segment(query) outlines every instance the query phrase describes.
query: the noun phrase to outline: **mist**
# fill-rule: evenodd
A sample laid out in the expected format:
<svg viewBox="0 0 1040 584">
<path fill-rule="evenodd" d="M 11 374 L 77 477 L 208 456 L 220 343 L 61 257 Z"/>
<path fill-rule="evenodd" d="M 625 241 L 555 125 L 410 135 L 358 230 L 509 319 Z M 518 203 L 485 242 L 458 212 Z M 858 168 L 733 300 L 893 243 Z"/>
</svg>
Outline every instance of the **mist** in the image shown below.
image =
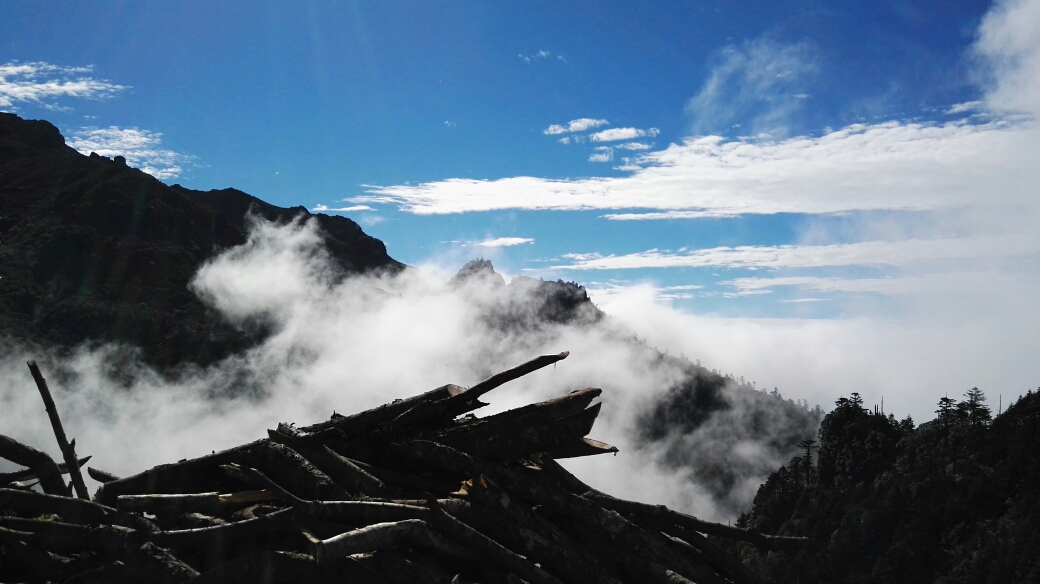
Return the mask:
<svg viewBox="0 0 1040 584">
<path fill-rule="evenodd" d="M 253 218 L 248 242 L 215 256 L 198 271 L 190 288 L 221 317 L 235 326 L 264 335 L 262 343 L 205 368 L 189 365 L 160 373 L 145 364 L 134 347 L 92 344 L 66 350 L 22 346 L 6 340 L 0 367 L 5 382 L 0 393 L 6 423 L 2 432 L 60 458 L 41 402 L 24 361 L 36 358 L 48 379 L 68 435 L 76 438 L 80 455 L 93 455 L 89 464 L 124 477 L 158 464 L 198 456 L 260 438 L 280 422 L 307 424 L 326 419 L 334 412 L 352 413 L 449 383 L 468 385 L 541 354 L 571 351 L 568 359 L 499 388 L 484 398 L 492 404 L 476 413 L 483 416 L 587 387 L 603 388 L 603 410 L 590 436 L 618 446 L 620 454 L 562 461 L 587 482 L 615 496 L 672 506 L 708 519 L 728 520 L 747 507 L 761 479 L 792 456 L 797 441 L 815 435 L 818 419 L 800 405 L 758 391 L 683 358 L 666 356 L 588 302 L 564 310 L 545 302 L 546 285 L 568 304 L 585 291 L 575 286 L 515 277 L 508 287 L 501 276 L 487 271 L 451 280 L 412 268 L 396 275 L 343 275 L 325 250 L 315 221 L 276 224 Z"/>
</svg>

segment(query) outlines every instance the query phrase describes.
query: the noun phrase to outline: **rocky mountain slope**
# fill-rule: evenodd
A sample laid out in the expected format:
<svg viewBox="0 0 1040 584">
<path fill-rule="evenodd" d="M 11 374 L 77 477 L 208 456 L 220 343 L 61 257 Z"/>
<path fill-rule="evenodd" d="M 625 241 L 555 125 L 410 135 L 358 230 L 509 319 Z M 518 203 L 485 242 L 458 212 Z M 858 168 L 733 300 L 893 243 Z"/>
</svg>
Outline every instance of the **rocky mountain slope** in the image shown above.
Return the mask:
<svg viewBox="0 0 1040 584">
<path fill-rule="evenodd" d="M 48 122 L 24 120 L 13 114 L 0 113 L 0 333 L 24 342 L 72 346 L 85 341 L 122 342 L 140 347 L 146 361 L 163 368 L 187 361 L 202 364 L 218 360 L 255 341 L 255 335 L 231 328 L 212 316 L 186 285 L 202 264 L 220 251 L 246 242 L 249 212 L 269 220 L 289 221 L 298 216 L 311 216 L 305 208 L 279 208 L 233 188 L 203 192 L 165 184 L 141 171 L 128 167 L 123 159 L 82 155 L 66 145 L 59 131 Z M 344 274 L 380 270 L 399 271 L 405 266 L 388 256 L 383 242 L 366 235 L 358 225 L 345 217 L 317 215 L 327 249 Z"/>
</svg>

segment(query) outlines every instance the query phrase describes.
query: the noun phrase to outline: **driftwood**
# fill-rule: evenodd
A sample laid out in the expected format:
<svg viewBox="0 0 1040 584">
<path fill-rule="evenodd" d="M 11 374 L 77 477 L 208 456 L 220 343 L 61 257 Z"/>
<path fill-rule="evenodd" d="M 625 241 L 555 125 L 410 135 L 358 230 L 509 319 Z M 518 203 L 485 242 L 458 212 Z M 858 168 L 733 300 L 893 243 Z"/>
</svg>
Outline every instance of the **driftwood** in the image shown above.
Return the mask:
<svg viewBox="0 0 1040 584">
<path fill-rule="evenodd" d="M 90 467 L 88 474 L 101 484 L 92 501 L 68 497 L 59 466 L 45 454 L 0 436 L 0 455 L 28 467 L 18 478 L 38 477 L 49 494 L 0 487 L 0 557 L 18 556 L 11 574 L 25 582 L 349 582 L 402 584 L 414 582 L 542 584 L 559 583 L 764 584 L 762 578 L 703 534 L 751 542 L 773 550 L 803 544 L 800 538 L 782 538 L 711 523 L 662 507 L 615 499 L 586 484 L 556 462 L 557 458 L 615 453 L 618 449 L 588 437 L 602 406 L 600 389 L 586 388 L 552 399 L 483 418 L 470 413 L 486 404 L 479 399 L 497 386 L 567 358 L 564 353 L 540 357 L 466 388 L 451 384 L 350 416 L 333 415 L 328 421 L 298 428 L 283 422 L 265 438 L 223 451 L 159 466 L 122 478 Z"/>
<path fill-rule="evenodd" d="M 71 482 L 79 498 L 86 499 L 90 498 L 80 471 L 78 459 L 75 452 L 75 440 L 68 441 L 54 402 L 46 382 L 35 361 L 30 360 L 27 364 L 34 379 L 45 405 L 51 424 L 69 471 Z"/>
<path fill-rule="evenodd" d="M 89 476 L 100 483 L 107 483 L 119 480 L 119 477 L 115 475 L 99 469 L 91 467 L 87 467 L 87 471 Z M 81 459 L 81 465 L 83 462 Z"/>
<path fill-rule="evenodd" d="M 0 435 L 0 457 L 30 468 L 29 470 L 12 473 L 8 473 L 0 478 L 0 486 L 17 481 L 22 481 L 38 477 L 40 481 L 41 488 L 48 494 L 61 495 L 66 493 L 67 489 L 61 476 L 62 471 L 52 458 L 44 452 L 23 444 L 7 436 Z"/>
</svg>

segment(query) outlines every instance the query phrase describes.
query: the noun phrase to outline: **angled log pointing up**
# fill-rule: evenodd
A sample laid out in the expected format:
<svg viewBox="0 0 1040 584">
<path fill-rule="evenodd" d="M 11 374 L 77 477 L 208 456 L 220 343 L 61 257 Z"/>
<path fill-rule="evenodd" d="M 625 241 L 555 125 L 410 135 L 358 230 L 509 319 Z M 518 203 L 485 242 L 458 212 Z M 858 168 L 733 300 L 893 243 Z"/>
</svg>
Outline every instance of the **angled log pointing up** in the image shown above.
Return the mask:
<svg viewBox="0 0 1040 584">
<path fill-rule="evenodd" d="M 90 500 L 90 497 L 81 474 L 78 459 L 75 453 L 75 439 L 70 443 L 67 439 L 55 405 L 46 382 L 34 360 L 29 360 L 27 364 L 41 394 L 57 440 L 65 461 L 68 467 L 71 480 L 77 495 L 80 499 Z"/>
<path fill-rule="evenodd" d="M 26 480 L 34 476 L 39 478 L 41 486 L 46 493 L 54 495 L 62 495 L 66 493 L 65 484 L 61 477 L 61 470 L 48 454 L 0 434 L 0 457 L 30 468 L 28 470 L 12 473 L 0 480 L 0 487 L 12 481 Z"/>
</svg>

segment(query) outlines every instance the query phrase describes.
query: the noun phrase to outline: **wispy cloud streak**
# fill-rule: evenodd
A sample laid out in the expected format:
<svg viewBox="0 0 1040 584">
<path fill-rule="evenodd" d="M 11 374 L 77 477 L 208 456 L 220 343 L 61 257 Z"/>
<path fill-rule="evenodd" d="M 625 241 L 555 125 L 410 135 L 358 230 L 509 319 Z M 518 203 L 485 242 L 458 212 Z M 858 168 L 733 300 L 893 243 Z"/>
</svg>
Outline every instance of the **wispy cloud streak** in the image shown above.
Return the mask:
<svg viewBox="0 0 1040 584">
<path fill-rule="evenodd" d="M 0 110 L 15 109 L 18 102 L 29 103 L 49 109 L 61 109 L 53 100 L 63 97 L 70 97 L 86 99 L 101 99 L 108 98 L 129 87 L 114 84 L 87 76 L 93 72 L 93 67 L 64 67 L 44 62 L 34 62 L 20 63 L 16 61 L 11 61 L 0 66 Z"/>
<path fill-rule="evenodd" d="M 555 265 L 552 269 L 587 270 L 697 267 L 748 268 L 806 268 L 844 266 L 904 266 L 922 262 L 953 259 L 962 260 L 978 258 L 1035 254 L 1040 253 L 1040 243 L 1036 237 L 1029 235 L 1007 235 L 938 239 L 916 239 L 897 241 L 873 241 L 842 244 L 719 247 L 676 253 L 653 249 L 643 252 L 622 255 L 568 254 L 563 257 L 573 260 L 571 264 Z"/>
<path fill-rule="evenodd" d="M 123 156 L 129 165 L 137 168 L 161 180 L 178 177 L 184 171 L 181 165 L 191 160 L 191 156 L 160 148 L 162 134 L 136 128 L 121 128 L 112 126 L 107 128 L 86 128 L 74 133 L 68 144 L 83 154 L 94 152 L 103 156 Z"/>
</svg>

